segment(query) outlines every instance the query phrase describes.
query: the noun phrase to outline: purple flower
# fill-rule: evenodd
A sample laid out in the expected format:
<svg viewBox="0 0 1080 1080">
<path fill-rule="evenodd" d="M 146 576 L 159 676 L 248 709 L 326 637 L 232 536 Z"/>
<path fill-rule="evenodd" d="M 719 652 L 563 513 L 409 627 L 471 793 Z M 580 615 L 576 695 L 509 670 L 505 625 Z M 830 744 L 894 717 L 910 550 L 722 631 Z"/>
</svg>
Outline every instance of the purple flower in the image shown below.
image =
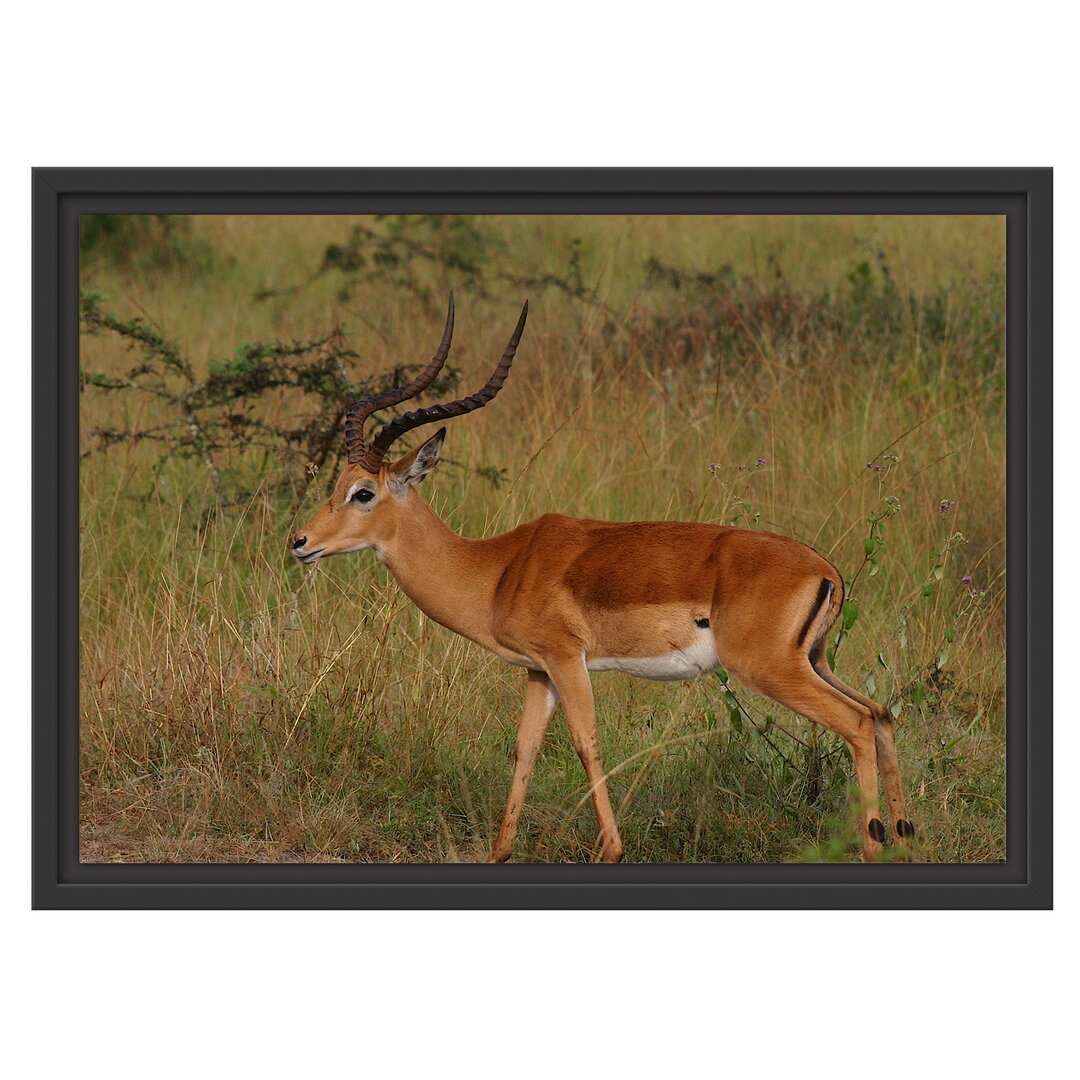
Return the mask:
<svg viewBox="0 0 1080 1080">
<path fill-rule="evenodd" d="M 759 457 L 756 461 L 757 466 L 764 466 L 766 463 L 766 459 Z"/>
<path fill-rule="evenodd" d="M 870 469 L 876 473 L 884 472 L 884 466 L 877 464 L 873 462 L 866 462 L 866 468 Z"/>
<path fill-rule="evenodd" d="M 948 512 L 952 507 L 955 500 L 949 499 L 945 499 L 940 501 L 937 508 L 940 512 Z"/>
<path fill-rule="evenodd" d="M 971 575 L 966 575 L 961 578 L 963 584 L 967 585 L 971 583 L 973 579 Z"/>
</svg>

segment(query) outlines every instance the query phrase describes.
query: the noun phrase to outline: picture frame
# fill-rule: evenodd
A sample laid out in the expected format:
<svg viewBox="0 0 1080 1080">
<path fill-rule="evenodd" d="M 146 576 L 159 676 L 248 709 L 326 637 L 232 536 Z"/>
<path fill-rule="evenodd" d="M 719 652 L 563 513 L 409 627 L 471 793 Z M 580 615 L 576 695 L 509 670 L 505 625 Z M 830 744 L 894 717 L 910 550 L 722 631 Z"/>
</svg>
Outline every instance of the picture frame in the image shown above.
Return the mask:
<svg viewBox="0 0 1080 1080">
<path fill-rule="evenodd" d="M 37 169 L 32 175 L 33 277 L 33 769 L 32 903 L 35 908 L 893 908 L 1052 908 L 1052 170 L 1018 169 L 318 169 Z M 87 864 L 79 861 L 78 805 L 79 653 L 78 383 L 79 373 L 78 298 L 79 217 L 85 213 L 274 214 L 400 213 L 1001 214 L 1006 222 L 1007 573 L 1012 603 L 1007 606 L 1007 860 L 989 865 L 380 865 Z"/>
</svg>

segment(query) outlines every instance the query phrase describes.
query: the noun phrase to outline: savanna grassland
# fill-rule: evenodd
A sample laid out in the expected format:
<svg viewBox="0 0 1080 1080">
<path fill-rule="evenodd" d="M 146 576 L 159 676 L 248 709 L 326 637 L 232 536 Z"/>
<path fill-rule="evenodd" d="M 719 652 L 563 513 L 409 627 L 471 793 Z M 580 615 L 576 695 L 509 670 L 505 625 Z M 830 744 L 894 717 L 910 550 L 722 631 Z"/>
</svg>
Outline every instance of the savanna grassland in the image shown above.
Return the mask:
<svg viewBox="0 0 1080 1080">
<path fill-rule="evenodd" d="M 531 316 L 508 383 L 492 406 L 450 424 L 442 463 L 420 491 L 456 531 L 475 536 L 499 533 L 546 512 L 622 520 L 691 519 L 770 530 L 811 543 L 841 569 L 850 598 L 829 650 L 839 676 L 891 707 L 920 859 L 977 863 L 1005 858 L 1004 223 L 991 217 L 610 217 L 478 218 L 221 217 L 181 219 L 84 219 L 81 429 L 81 850 L 84 861 L 481 862 L 496 834 L 509 782 L 524 674 L 426 619 L 368 552 L 303 568 L 288 555 L 288 536 L 324 498 L 339 469 L 341 412 L 358 393 L 431 358 L 442 328 L 447 290 L 456 290 L 457 329 L 443 396 L 474 391 L 495 365 L 526 296 Z M 616 673 L 594 674 L 601 746 L 629 862 L 847 860 L 858 857 L 849 758 L 840 740 L 742 688 L 722 672 L 690 683 L 652 683 Z M 557 712 L 532 781 L 514 858 L 552 863 L 593 859 L 598 834 L 582 768 Z"/>
</svg>

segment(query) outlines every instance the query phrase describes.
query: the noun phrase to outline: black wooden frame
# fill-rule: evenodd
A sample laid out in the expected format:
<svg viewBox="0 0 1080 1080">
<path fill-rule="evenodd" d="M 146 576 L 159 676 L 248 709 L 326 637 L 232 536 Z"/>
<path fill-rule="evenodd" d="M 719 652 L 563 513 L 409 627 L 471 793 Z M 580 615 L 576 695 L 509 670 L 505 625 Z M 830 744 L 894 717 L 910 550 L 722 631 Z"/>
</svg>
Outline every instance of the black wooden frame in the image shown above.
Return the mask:
<svg viewBox="0 0 1080 1080">
<path fill-rule="evenodd" d="M 33 213 L 33 764 L 32 904 L 40 908 L 854 908 L 1050 908 L 1052 904 L 1052 172 L 1048 169 L 523 169 L 265 169 L 39 169 L 32 173 Z M 586 213 L 972 213 L 1005 215 L 1007 254 L 1007 813 L 1007 862 L 993 865 L 620 865 L 616 866 L 466 865 L 145 865 L 78 863 L 78 216 L 85 213 L 363 213 L 373 212 Z"/>
</svg>

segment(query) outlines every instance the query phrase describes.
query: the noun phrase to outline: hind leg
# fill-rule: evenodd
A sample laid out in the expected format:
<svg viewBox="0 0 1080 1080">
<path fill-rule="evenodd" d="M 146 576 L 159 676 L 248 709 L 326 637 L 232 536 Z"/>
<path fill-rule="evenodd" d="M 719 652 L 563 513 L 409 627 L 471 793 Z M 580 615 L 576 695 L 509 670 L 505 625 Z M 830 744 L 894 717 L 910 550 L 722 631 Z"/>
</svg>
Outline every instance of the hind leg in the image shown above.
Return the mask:
<svg viewBox="0 0 1080 1080">
<path fill-rule="evenodd" d="M 860 794 L 860 816 L 863 832 L 862 858 L 871 862 L 880 851 L 885 838 L 885 830 L 880 815 L 878 792 L 878 741 L 873 710 L 843 693 L 820 676 L 803 654 L 797 654 L 787 661 L 750 677 L 737 672 L 750 688 L 835 732 L 843 738 L 851 753 Z"/>
<path fill-rule="evenodd" d="M 914 828 L 908 818 L 895 742 L 892 716 L 887 709 L 865 697 L 846 685 L 828 670 L 822 655 L 823 650 L 819 647 L 811 651 L 810 661 L 818 675 L 835 689 L 857 703 L 870 709 L 874 717 L 878 768 L 884 789 L 897 846 L 899 852 L 906 853 L 909 839 L 914 836 Z"/>
<path fill-rule="evenodd" d="M 909 840 L 914 837 L 915 830 L 908 818 L 895 743 L 892 718 L 886 709 L 882 709 L 883 716 L 875 716 L 875 725 L 879 768 L 889 808 L 890 818 L 894 829 L 898 851 L 907 854 Z"/>
</svg>

